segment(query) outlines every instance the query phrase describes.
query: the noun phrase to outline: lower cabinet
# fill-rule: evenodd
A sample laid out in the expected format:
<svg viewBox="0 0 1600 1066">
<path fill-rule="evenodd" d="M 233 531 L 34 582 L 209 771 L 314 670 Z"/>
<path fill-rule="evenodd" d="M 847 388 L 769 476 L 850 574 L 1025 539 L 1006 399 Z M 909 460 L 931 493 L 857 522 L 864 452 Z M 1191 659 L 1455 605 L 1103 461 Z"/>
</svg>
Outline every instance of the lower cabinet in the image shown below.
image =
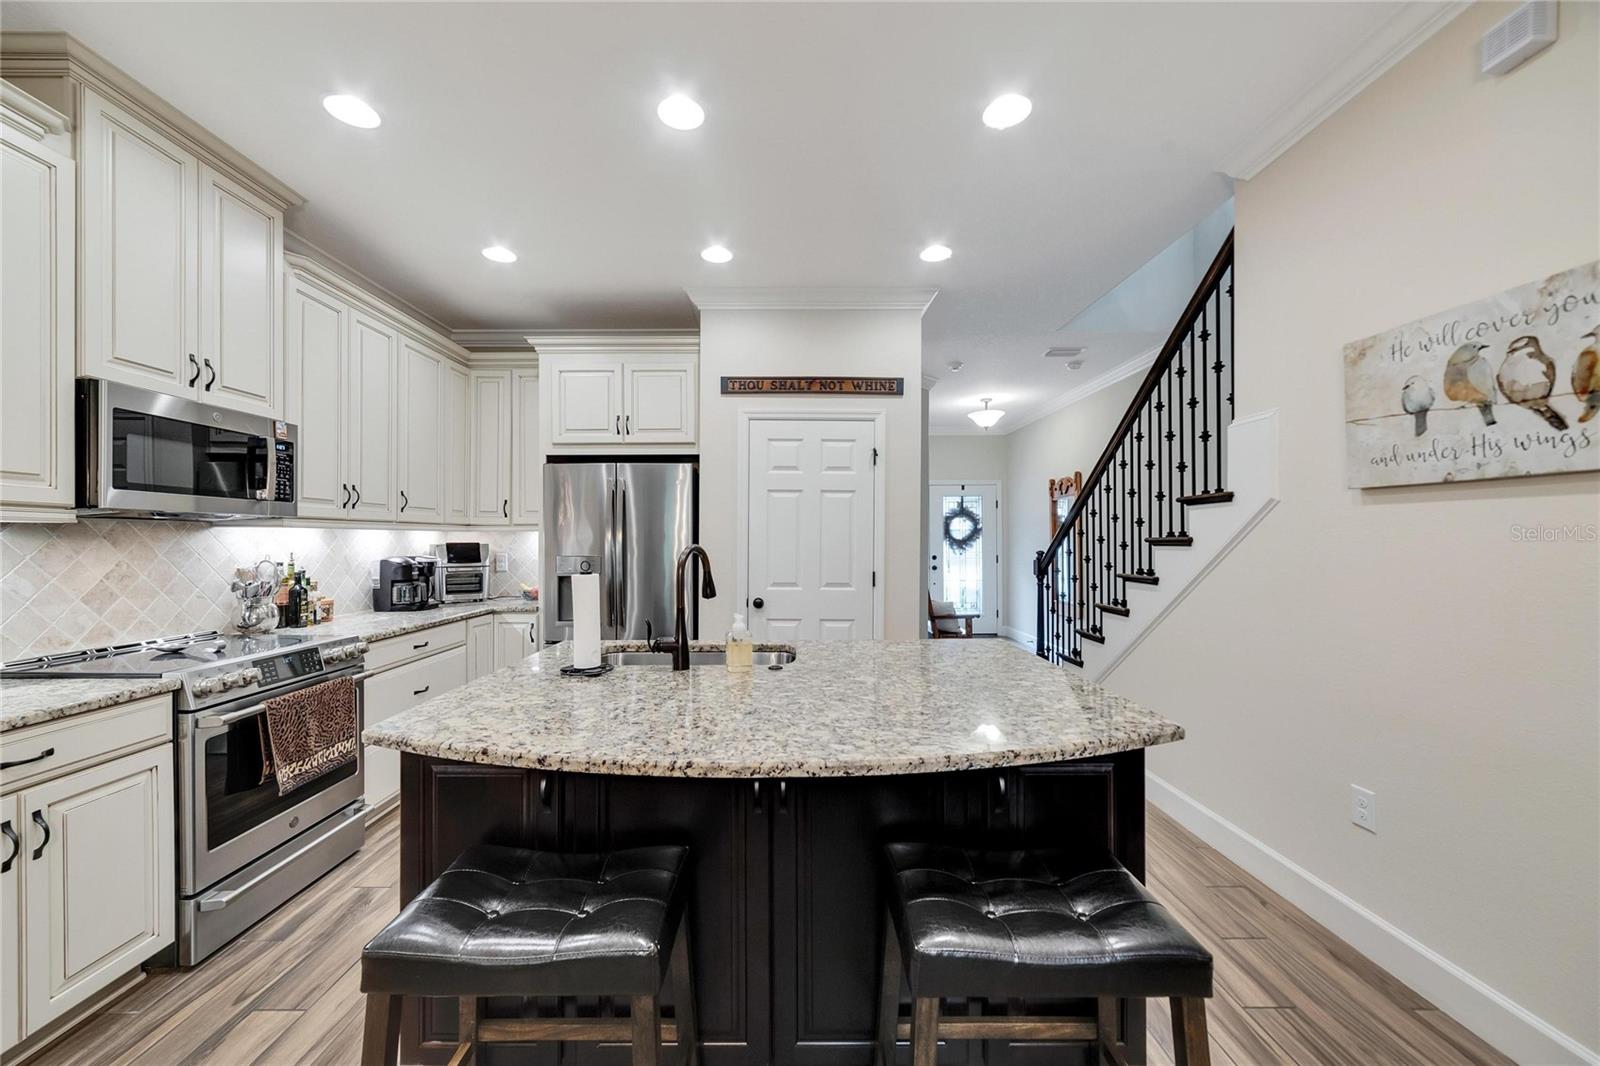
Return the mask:
<svg viewBox="0 0 1600 1066">
<path fill-rule="evenodd" d="M 21 1033 L 20 953 L 21 929 L 21 910 L 19 889 L 22 873 L 20 795 L 0 796 L 0 831 L 5 835 L 0 844 L 4 849 L 4 858 L 0 862 L 0 1049 L 8 1049 L 16 1043 Z"/>
<path fill-rule="evenodd" d="M 471 618 L 467 622 L 467 642 L 468 680 L 474 680 L 496 670 L 496 631 L 494 615 Z"/>
<path fill-rule="evenodd" d="M 371 725 L 409 709 L 435 696 L 466 683 L 468 662 L 466 646 L 458 644 L 452 648 L 412 660 L 367 678 L 363 690 L 364 725 Z M 386 748 L 366 746 L 364 750 L 365 802 L 372 808 L 392 800 L 399 790 L 399 752 Z"/>
<path fill-rule="evenodd" d="M 495 668 L 499 669 L 520 662 L 540 649 L 537 613 L 499 614 L 492 616 L 495 624 Z"/>
</svg>

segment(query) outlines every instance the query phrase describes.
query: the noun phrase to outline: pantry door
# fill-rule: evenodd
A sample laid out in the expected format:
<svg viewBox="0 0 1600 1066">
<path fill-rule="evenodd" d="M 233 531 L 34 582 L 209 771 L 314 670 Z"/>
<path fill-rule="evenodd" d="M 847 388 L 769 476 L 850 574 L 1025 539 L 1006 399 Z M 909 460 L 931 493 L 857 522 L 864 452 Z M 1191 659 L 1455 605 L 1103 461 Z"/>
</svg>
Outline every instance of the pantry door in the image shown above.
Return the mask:
<svg viewBox="0 0 1600 1066">
<path fill-rule="evenodd" d="M 877 424 L 875 420 L 752 418 L 748 421 L 747 597 L 751 632 L 756 640 L 873 640 L 878 628 L 877 560 Z"/>
<path fill-rule="evenodd" d="M 951 602 L 960 613 L 976 613 L 972 626 L 975 634 L 998 634 L 1000 621 L 1000 519 L 997 482 L 929 482 L 929 555 L 928 588 L 933 600 Z"/>
</svg>

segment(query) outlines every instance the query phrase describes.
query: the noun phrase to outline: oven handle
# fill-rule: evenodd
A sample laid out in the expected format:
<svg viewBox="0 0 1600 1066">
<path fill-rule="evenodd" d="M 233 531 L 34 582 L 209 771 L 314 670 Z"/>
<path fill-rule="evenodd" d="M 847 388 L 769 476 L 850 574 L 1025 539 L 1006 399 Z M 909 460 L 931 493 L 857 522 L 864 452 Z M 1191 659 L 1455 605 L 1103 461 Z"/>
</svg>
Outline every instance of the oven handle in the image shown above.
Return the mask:
<svg viewBox="0 0 1600 1066">
<path fill-rule="evenodd" d="M 247 893 L 253 888 L 295 862 L 320 845 L 328 834 L 322 831 L 314 835 L 306 844 L 259 873 L 243 884 L 231 889 L 207 894 L 198 900 L 198 909 L 203 912 L 224 909 L 236 898 Z M 346 819 L 362 816 L 367 806 L 364 800 L 357 802 L 344 811 Z"/>
<path fill-rule="evenodd" d="M 206 713 L 197 714 L 193 720 L 193 726 L 196 731 L 208 731 L 225 728 L 243 720 L 265 713 L 265 702 L 222 714 Z M 354 667 L 322 679 L 329 681 L 361 672 L 365 667 Z M 358 701 L 362 699 L 362 694 L 358 685 Z"/>
</svg>

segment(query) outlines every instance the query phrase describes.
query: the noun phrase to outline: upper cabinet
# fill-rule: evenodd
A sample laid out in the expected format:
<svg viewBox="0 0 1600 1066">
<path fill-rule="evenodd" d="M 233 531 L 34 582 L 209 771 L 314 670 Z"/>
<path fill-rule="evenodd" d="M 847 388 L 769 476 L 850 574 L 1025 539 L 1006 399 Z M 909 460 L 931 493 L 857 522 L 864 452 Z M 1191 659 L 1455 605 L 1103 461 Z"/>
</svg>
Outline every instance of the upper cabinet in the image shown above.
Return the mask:
<svg viewBox="0 0 1600 1066">
<path fill-rule="evenodd" d="M 444 438 L 443 445 L 442 493 L 443 521 L 448 524 L 464 524 L 470 522 L 472 405 L 469 371 L 453 362 L 445 361 L 443 365 L 443 392 L 442 413 Z"/>
<path fill-rule="evenodd" d="M 0 416 L 0 518 L 56 521 L 74 504 L 73 391 L 75 348 L 75 169 L 66 117 L 5 83 L 0 84 L 0 241 Z"/>
<path fill-rule="evenodd" d="M 401 522 L 439 522 L 443 519 L 444 417 L 443 405 L 445 400 L 444 360 L 419 343 L 406 338 L 401 342 L 399 423 L 397 430 L 399 444 L 398 517 Z"/>
<path fill-rule="evenodd" d="M 283 214 L 240 184 L 204 164 L 200 171 L 199 267 L 200 284 L 198 352 L 205 375 L 195 386 L 204 401 L 270 417 L 282 417 L 283 229 Z"/>
<path fill-rule="evenodd" d="M 544 464 L 539 441 L 540 374 L 535 370 L 516 369 L 512 373 L 513 424 L 512 473 L 513 477 L 512 520 L 516 525 L 537 525 L 541 519 Z"/>
<path fill-rule="evenodd" d="M 561 351 L 559 345 L 539 344 L 543 418 L 547 428 L 543 443 L 550 452 L 622 452 L 645 446 L 659 451 L 663 445 L 678 449 L 697 443 L 697 359 L 690 343 L 669 335 L 668 342 L 657 346 L 664 350 L 635 352 L 608 350 Z"/>
<path fill-rule="evenodd" d="M 512 481 L 512 383 L 510 370 L 473 370 L 470 375 L 472 403 L 470 521 L 476 525 L 509 525 Z"/>
</svg>

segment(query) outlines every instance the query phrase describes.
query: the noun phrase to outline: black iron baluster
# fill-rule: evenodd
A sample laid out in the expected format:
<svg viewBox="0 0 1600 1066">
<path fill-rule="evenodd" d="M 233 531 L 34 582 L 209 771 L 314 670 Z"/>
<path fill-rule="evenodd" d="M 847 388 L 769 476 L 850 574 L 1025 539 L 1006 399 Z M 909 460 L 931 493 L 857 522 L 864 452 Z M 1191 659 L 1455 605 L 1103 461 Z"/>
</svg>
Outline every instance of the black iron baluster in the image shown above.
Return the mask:
<svg viewBox="0 0 1600 1066">
<path fill-rule="evenodd" d="M 1189 439 L 1193 432 L 1193 408 L 1191 403 L 1185 400 L 1184 391 L 1188 371 L 1185 366 L 1183 351 L 1181 347 L 1175 360 L 1175 370 L 1178 410 L 1178 456 L 1176 484 L 1178 536 L 1186 535 L 1187 508 L 1181 501 L 1188 492 L 1192 492 L 1192 480 L 1186 484 L 1186 476 L 1190 469 L 1188 461 Z M 1194 358 L 1194 337 L 1191 331 L 1188 340 L 1189 362 L 1191 366 Z M 1186 406 L 1188 410 L 1189 424 L 1186 430 L 1184 422 Z"/>
<path fill-rule="evenodd" d="M 1174 442 L 1177 435 L 1173 428 L 1173 377 L 1170 370 L 1165 377 L 1166 393 L 1165 401 L 1166 405 L 1164 439 L 1166 446 L 1166 453 L 1163 464 L 1165 479 L 1166 501 L 1166 511 L 1164 532 L 1170 538 L 1175 532 L 1175 498 L 1179 490 L 1173 459 L 1176 446 Z"/>
<path fill-rule="evenodd" d="M 1208 364 L 1207 349 L 1203 349 L 1195 382 L 1198 387 L 1198 403 L 1197 410 L 1199 431 L 1196 449 L 1198 464 L 1197 475 L 1199 479 L 1197 492 L 1204 494 L 1211 492 L 1210 459 L 1210 442 L 1212 435 L 1209 421 L 1210 409 L 1208 402 Z"/>
<path fill-rule="evenodd" d="M 1230 297 L 1230 308 L 1225 330 L 1223 329 L 1222 292 L 1220 287 L 1217 296 L 1219 331 L 1215 362 L 1212 368 L 1216 381 L 1217 463 L 1217 490 L 1225 490 L 1225 460 L 1224 451 L 1227 428 L 1222 419 L 1222 375 L 1226 365 L 1223 356 L 1223 337 L 1225 332 L 1228 343 L 1228 365 L 1232 362 L 1233 323 L 1231 313 L 1231 299 L 1232 287 L 1230 270 L 1226 290 Z M 1230 407 L 1229 419 L 1231 423 L 1232 397 L 1231 390 L 1228 398 Z"/>
</svg>

